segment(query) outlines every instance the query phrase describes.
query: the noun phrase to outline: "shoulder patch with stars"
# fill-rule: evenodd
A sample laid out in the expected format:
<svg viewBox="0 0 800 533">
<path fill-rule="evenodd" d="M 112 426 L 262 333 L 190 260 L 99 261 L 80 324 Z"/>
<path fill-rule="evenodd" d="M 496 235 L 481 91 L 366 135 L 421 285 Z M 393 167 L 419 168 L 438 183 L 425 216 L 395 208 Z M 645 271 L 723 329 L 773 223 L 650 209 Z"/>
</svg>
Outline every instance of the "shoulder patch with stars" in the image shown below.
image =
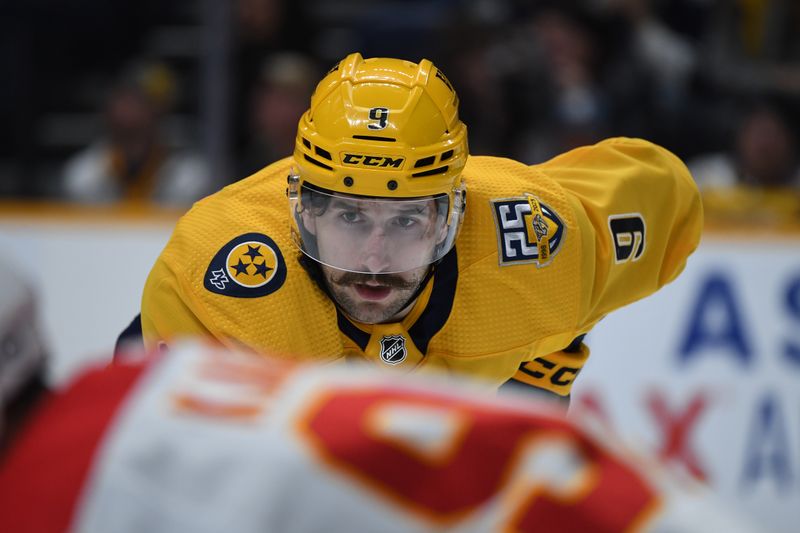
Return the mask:
<svg viewBox="0 0 800 533">
<path fill-rule="evenodd" d="M 264 296 L 276 291 L 282 286 L 286 278 L 286 265 L 279 248 L 271 238 L 259 233 L 248 233 L 234 238 L 220 249 L 212 259 L 205 273 L 204 287 L 211 292 L 222 295 L 243 298 L 251 298 Z"/>
<path fill-rule="evenodd" d="M 527 193 L 522 197 L 495 199 L 490 200 L 497 229 L 499 264 L 505 266 L 518 264 L 533 263 L 539 268 L 549 265 L 561 247 L 565 239 L 566 227 L 556 212 L 532 195 Z"/>
</svg>

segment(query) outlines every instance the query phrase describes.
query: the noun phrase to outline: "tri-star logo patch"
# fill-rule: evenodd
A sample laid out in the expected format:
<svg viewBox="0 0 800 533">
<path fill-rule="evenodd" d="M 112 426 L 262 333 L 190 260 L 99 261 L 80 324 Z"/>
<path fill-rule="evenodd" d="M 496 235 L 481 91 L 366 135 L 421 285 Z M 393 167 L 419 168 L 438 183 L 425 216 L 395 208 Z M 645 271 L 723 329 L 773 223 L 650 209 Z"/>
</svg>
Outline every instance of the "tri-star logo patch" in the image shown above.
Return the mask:
<svg viewBox="0 0 800 533">
<path fill-rule="evenodd" d="M 247 298 L 265 296 L 279 289 L 284 283 L 286 276 L 286 265 L 280 250 L 273 240 L 265 235 L 257 233 L 248 233 L 234 238 L 222 247 L 211 261 L 204 277 L 204 286 L 209 291 L 221 295 Z"/>
</svg>

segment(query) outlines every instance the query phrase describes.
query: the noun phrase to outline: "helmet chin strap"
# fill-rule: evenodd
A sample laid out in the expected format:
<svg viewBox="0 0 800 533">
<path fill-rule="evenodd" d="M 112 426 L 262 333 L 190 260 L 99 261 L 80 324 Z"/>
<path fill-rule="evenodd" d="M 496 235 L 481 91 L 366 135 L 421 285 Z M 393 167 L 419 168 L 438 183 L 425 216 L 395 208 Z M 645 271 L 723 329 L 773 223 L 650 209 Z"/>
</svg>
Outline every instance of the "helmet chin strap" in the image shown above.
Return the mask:
<svg viewBox="0 0 800 533">
<path fill-rule="evenodd" d="M 435 268 L 435 262 L 429 266 L 427 273 L 411 296 L 406 300 L 400 310 L 404 310 L 412 304 L 419 296 L 425 288 L 429 282 L 433 275 Z"/>
</svg>

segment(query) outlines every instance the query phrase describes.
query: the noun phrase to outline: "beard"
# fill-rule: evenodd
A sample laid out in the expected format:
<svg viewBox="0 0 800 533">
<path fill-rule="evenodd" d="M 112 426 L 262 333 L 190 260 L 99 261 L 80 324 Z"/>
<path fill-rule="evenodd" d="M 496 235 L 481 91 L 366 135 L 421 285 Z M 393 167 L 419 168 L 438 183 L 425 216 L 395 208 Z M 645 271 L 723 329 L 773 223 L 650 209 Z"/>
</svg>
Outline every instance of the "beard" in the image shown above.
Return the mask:
<svg viewBox="0 0 800 533">
<path fill-rule="evenodd" d="M 400 274 L 363 274 L 337 270 L 329 267 L 323 267 L 323 273 L 326 284 L 335 301 L 348 316 L 359 322 L 370 324 L 397 321 L 403 318 L 399 314 L 412 303 L 412 299 L 425 279 L 428 269 L 427 267 Z M 378 286 L 391 290 L 389 295 L 380 300 L 371 300 L 360 297 L 355 289 L 357 285 Z"/>
</svg>

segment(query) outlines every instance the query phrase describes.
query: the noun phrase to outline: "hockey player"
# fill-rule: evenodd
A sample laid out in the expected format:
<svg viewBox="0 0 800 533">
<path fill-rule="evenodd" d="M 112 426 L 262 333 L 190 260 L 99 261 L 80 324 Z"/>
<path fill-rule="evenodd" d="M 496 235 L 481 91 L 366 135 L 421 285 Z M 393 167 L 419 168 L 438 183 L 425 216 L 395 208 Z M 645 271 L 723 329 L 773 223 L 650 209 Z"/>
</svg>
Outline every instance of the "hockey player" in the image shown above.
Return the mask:
<svg viewBox="0 0 800 533">
<path fill-rule="evenodd" d="M 7 439 L 27 417 L 30 410 L 46 390 L 46 374 L 47 352 L 38 315 L 38 301 L 32 284 L 21 272 L 4 258 L 0 256 L 0 332 L 0 454 L 5 446 Z"/>
<path fill-rule="evenodd" d="M 121 364 L 89 371 L 64 390 L 53 395 L 0 462 L 0 531 L 18 533 L 81 532 L 150 533 L 363 532 L 404 533 L 447 531 L 466 533 L 513 531 L 543 533 L 652 533 L 755 532 L 730 511 L 719 507 L 701 487 L 679 484 L 650 463 L 629 457 L 551 411 L 551 407 L 527 397 L 490 398 L 463 383 L 447 383 L 417 376 L 388 375 L 363 366 L 356 368 L 308 366 L 196 345 L 175 344 L 167 357 L 151 360 L 149 366 Z"/>
<path fill-rule="evenodd" d="M 697 190 L 684 164 L 667 150 L 641 139 L 616 138 L 568 152 L 541 165 L 529 166 L 509 159 L 468 155 L 467 128 L 458 118 L 458 99 L 448 79 L 429 61 L 413 62 L 383 58 L 364 59 L 355 52 L 336 65 L 317 86 L 309 108 L 299 121 L 294 157 L 283 159 L 197 203 L 182 219 L 150 274 L 142 296 L 141 325 L 148 348 L 188 335 L 210 336 L 224 343 L 294 358 L 356 359 L 407 370 L 441 369 L 481 376 L 497 387 L 514 382 L 565 397 L 590 353 L 582 338 L 605 314 L 656 291 L 678 275 L 701 237 L 702 211 Z"/>
</svg>

